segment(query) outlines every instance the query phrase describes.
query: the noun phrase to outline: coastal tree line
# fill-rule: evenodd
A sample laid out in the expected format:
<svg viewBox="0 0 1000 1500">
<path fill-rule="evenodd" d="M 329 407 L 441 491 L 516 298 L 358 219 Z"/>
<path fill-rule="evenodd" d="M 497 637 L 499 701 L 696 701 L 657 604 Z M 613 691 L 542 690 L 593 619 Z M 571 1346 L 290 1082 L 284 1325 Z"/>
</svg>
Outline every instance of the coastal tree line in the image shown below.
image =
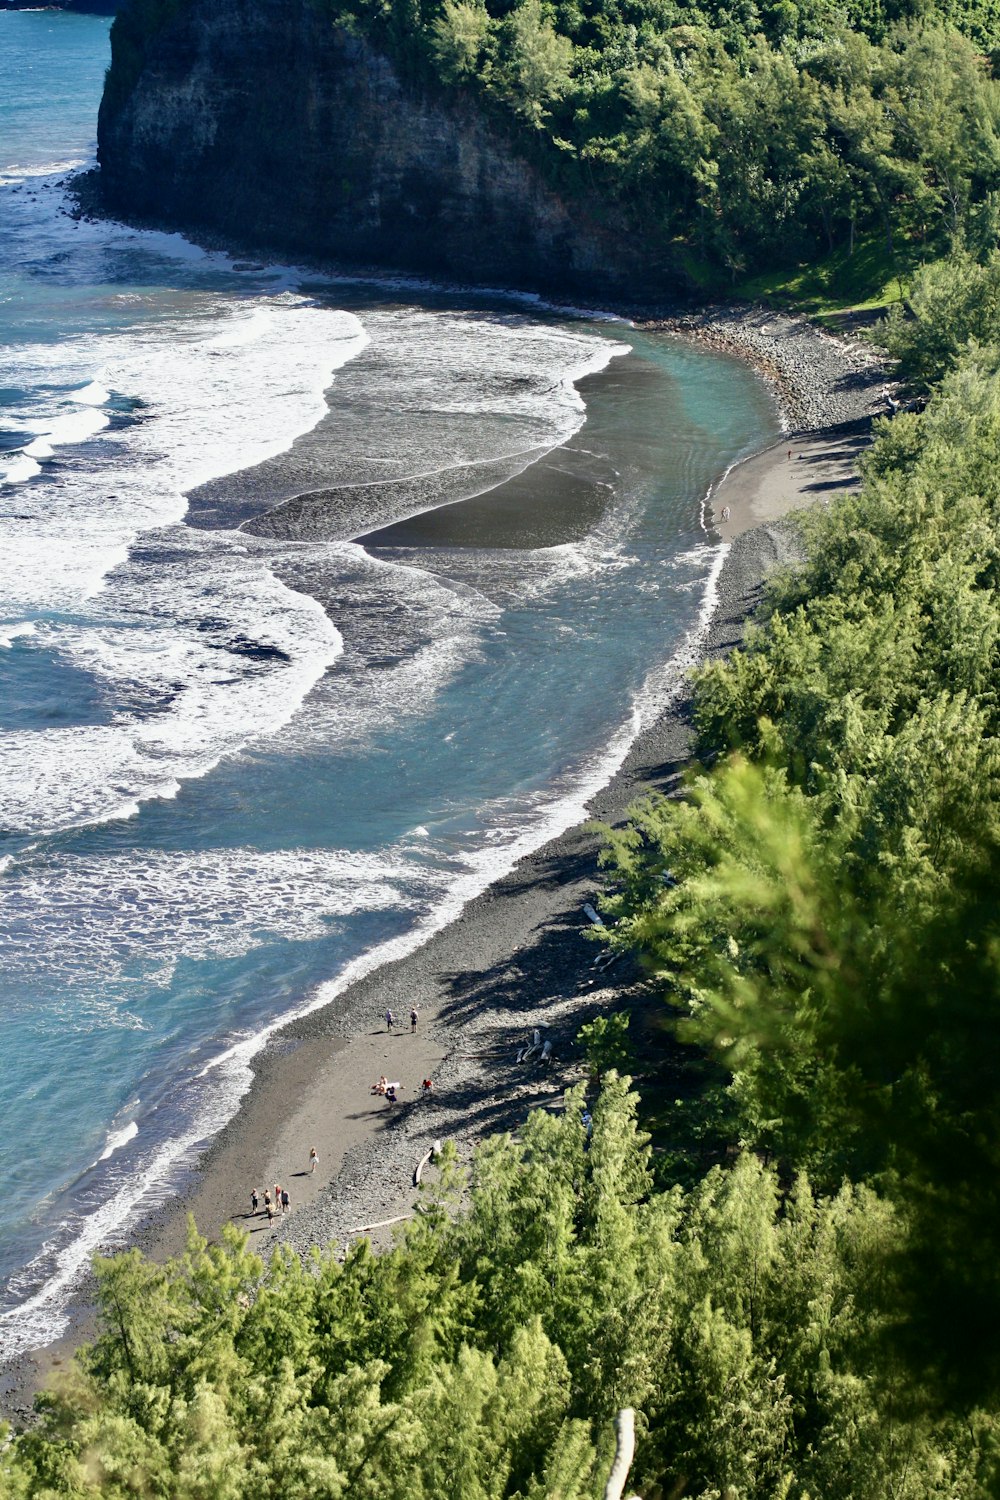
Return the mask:
<svg viewBox="0 0 1000 1500">
<path fill-rule="evenodd" d="M 800 518 L 806 561 L 772 581 L 762 617 L 739 652 L 700 671 L 694 706 L 702 761 L 681 799 L 650 798 L 608 843 L 610 941 L 643 954 L 683 1037 L 724 1066 L 723 1083 L 701 1099 L 716 1140 L 736 1141 L 831 1192 L 845 1179 L 873 1184 L 900 1214 L 905 1233 L 887 1268 L 884 1306 L 897 1348 L 923 1397 L 947 1403 L 995 1402 L 999 1394 L 1000 1102 L 1000 923 L 995 902 L 1000 873 L 1000 480 L 995 459 L 1000 441 L 1000 256 L 980 266 L 963 257 L 921 273 L 908 305 L 883 330 L 903 375 L 931 395 L 926 407 L 881 423 L 858 490 Z"/>
<path fill-rule="evenodd" d="M 603 198 L 609 218 L 623 221 L 669 263 L 684 266 L 695 281 L 795 264 L 839 249 L 849 253 L 862 234 L 880 239 L 883 266 L 936 256 L 959 247 L 979 253 L 996 240 L 1000 181 L 1000 90 L 992 71 L 1000 36 L 995 8 L 976 4 L 941 7 L 854 3 L 688 4 L 675 0 L 329 0 L 330 12 L 339 23 L 361 28 L 417 81 L 473 97 L 560 186 Z"/>
<path fill-rule="evenodd" d="M 0 1454 L 0 1492 L 7 1500 L 44 1496 L 310 1500 L 349 1496 L 362 1500 L 590 1500 L 602 1495 L 614 1452 L 613 1415 L 625 1404 L 637 1409 L 638 1450 L 630 1482 L 644 1492 L 712 1500 L 835 1500 L 946 1500 L 981 1497 L 1000 1429 L 983 1410 L 959 1416 L 917 1411 L 909 1399 L 906 1370 L 885 1339 L 884 1269 L 906 1234 L 897 1208 L 862 1185 L 819 1196 L 803 1174 L 786 1183 L 747 1152 L 690 1190 L 656 1191 L 628 1080 L 607 1075 L 588 1130 L 577 1090 L 561 1116 L 533 1113 L 518 1140 L 495 1138 L 478 1152 L 468 1213 L 454 1213 L 455 1169 L 449 1158 L 398 1248 L 380 1256 L 357 1244 L 343 1258 L 318 1252 L 309 1266 L 279 1251 L 267 1273 L 235 1230 L 211 1248 L 192 1229 L 186 1255 L 162 1268 L 133 1252 L 97 1264 L 105 1331 L 42 1402 L 42 1423 Z"/>
</svg>

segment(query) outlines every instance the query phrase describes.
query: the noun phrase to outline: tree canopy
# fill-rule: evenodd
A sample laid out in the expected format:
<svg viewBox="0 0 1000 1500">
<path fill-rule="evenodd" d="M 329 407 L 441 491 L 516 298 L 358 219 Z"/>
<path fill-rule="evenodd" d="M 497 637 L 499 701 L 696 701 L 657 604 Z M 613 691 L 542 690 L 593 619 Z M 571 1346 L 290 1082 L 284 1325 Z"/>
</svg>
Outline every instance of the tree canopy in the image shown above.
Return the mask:
<svg viewBox="0 0 1000 1500">
<path fill-rule="evenodd" d="M 586 1132 L 578 1089 L 561 1115 L 533 1112 L 518 1139 L 494 1138 L 477 1154 L 469 1212 L 454 1214 L 455 1168 L 450 1162 L 397 1249 L 375 1257 L 363 1242 L 340 1257 L 317 1253 L 306 1267 L 290 1254 L 276 1256 L 267 1273 L 236 1230 L 211 1247 L 191 1228 L 186 1255 L 162 1268 L 132 1252 L 97 1264 L 103 1331 L 43 1403 L 42 1423 L 0 1453 L 0 1496 L 132 1497 L 405 1500 L 598 1500 L 613 1457 L 612 1418 L 623 1404 L 636 1409 L 638 1445 L 631 1483 L 681 1497 L 853 1500 L 971 1500 L 987 1494 L 996 1419 L 977 1411 L 967 1421 L 908 1414 L 899 1405 L 897 1371 L 879 1350 L 883 1266 L 902 1235 L 899 1213 L 862 1186 L 818 1197 L 802 1175 L 788 1189 L 749 1153 L 710 1173 L 692 1193 L 653 1190 L 648 1147 L 626 1079 L 608 1073 Z"/>
</svg>

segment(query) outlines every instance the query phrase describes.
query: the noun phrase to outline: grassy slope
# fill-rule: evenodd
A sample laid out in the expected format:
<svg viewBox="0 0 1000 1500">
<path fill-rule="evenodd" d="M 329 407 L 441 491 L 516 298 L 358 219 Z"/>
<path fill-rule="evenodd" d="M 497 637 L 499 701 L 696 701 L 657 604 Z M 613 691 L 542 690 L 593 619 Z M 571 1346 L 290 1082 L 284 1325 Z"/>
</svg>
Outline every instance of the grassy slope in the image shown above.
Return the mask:
<svg viewBox="0 0 1000 1500">
<path fill-rule="evenodd" d="M 794 269 L 759 274 L 738 282 L 733 289 L 734 296 L 751 301 L 759 301 L 801 312 L 818 320 L 836 325 L 872 321 L 905 296 L 910 280 L 922 260 L 913 247 L 904 245 L 893 257 L 880 234 L 858 239 L 852 256 L 843 248 L 818 261 L 804 263 Z"/>
</svg>

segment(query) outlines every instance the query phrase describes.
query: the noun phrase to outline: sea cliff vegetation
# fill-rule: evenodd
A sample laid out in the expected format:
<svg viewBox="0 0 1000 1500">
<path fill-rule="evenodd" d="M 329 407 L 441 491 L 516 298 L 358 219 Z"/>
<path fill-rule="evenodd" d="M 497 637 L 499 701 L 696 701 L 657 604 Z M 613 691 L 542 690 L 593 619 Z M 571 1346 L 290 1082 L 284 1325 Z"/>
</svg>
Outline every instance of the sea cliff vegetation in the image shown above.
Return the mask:
<svg viewBox="0 0 1000 1500">
<path fill-rule="evenodd" d="M 881 1499 L 980 1496 L 999 1429 L 991 1416 L 924 1415 L 904 1406 L 905 1374 L 883 1347 L 885 1265 L 904 1237 L 899 1213 L 867 1188 L 848 1186 L 819 1199 L 803 1175 L 788 1186 L 750 1154 L 711 1172 L 691 1193 L 653 1191 L 648 1148 L 624 1079 L 606 1076 L 589 1131 L 573 1092 L 564 1115 L 532 1114 L 519 1140 L 496 1139 L 478 1153 L 470 1212 L 453 1214 L 453 1168 L 446 1158 L 438 1186 L 398 1249 L 375 1258 L 364 1244 L 304 1268 L 292 1255 L 277 1256 L 267 1275 L 235 1231 L 212 1249 L 192 1231 L 186 1256 L 162 1269 L 132 1253 L 97 1266 L 106 1331 L 43 1404 L 42 1424 L 0 1458 L 0 1491 L 6 1496 L 274 1497 L 283 1500 L 347 1496 L 375 1500 L 581 1500 L 602 1495 L 614 1448 L 612 1420 L 622 1404 L 638 1409 L 639 1450 L 631 1481 L 649 1496 Z"/>
<path fill-rule="evenodd" d="M 697 285 L 723 287 L 765 272 L 770 284 L 807 263 L 862 297 L 925 261 L 959 250 L 978 256 L 995 242 L 1000 221 L 1000 87 L 993 73 L 1000 50 L 1000 13 L 994 0 L 845 0 L 449 0 L 311 0 L 333 24 L 364 35 L 412 90 L 470 101 L 562 194 L 606 202 L 609 218 L 671 260 L 677 275 Z M 106 103 L 111 109 L 134 89 L 153 40 L 197 0 L 128 0 L 115 23 Z"/>
</svg>

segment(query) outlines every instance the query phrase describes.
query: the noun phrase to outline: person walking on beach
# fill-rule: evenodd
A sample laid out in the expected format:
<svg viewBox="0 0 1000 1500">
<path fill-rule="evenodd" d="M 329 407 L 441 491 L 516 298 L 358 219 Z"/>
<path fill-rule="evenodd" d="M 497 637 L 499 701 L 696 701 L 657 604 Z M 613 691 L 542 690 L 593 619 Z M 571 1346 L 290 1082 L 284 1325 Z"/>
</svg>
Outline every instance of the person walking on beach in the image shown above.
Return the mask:
<svg viewBox="0 0 1000 1500">
<path fill-rule="evenodd" d="M 266 1189 L 264 1195 L 264 1203 L 265 1211 L 268 1210 L 272 1202 L 270 1191 Z"/>
<path fill-rule="evenodd" d="M 310 1174 L 314 1173 L 318 1164 L 318 1155 L 316 1147 L 312 1145 L 309 1155 L 309 1168 Z"/>
<path fill-rule="evenodd" d="M 268 1193 L 265 1194 L 266 1209 L 269 1227 L 273 1227 L 273 1222 L 275 1214 L 275 1208 Z"/>
<path fill-rule="evenodd" d="M 259 1196 L 256 1188 L 253 1188 L 250 1195 L 251 1207 L 251 1211 L 253 1215 L 257 1215 L 259 1204 Z"/>
<path fill-rule="evenodd" d="M 290 1206 L 290 1198 L 287 1188 L 282 1188 L 281 1199 L 282 1215 L 286 1214 L 289 1210 Z"/>
<path fill-rule="evenodd" d="M 386 1030 L 391 1033 L 395 1020 L 394 1015 L 390 1008 L 385 1011 Z"/>
<path fill-rule="evenodd" d="M 418 1011 L 415 1006 L 411 1008 L 410 1014 L 411 1034 L 415 1033 L 417 1029 Z"/>
</svg>

